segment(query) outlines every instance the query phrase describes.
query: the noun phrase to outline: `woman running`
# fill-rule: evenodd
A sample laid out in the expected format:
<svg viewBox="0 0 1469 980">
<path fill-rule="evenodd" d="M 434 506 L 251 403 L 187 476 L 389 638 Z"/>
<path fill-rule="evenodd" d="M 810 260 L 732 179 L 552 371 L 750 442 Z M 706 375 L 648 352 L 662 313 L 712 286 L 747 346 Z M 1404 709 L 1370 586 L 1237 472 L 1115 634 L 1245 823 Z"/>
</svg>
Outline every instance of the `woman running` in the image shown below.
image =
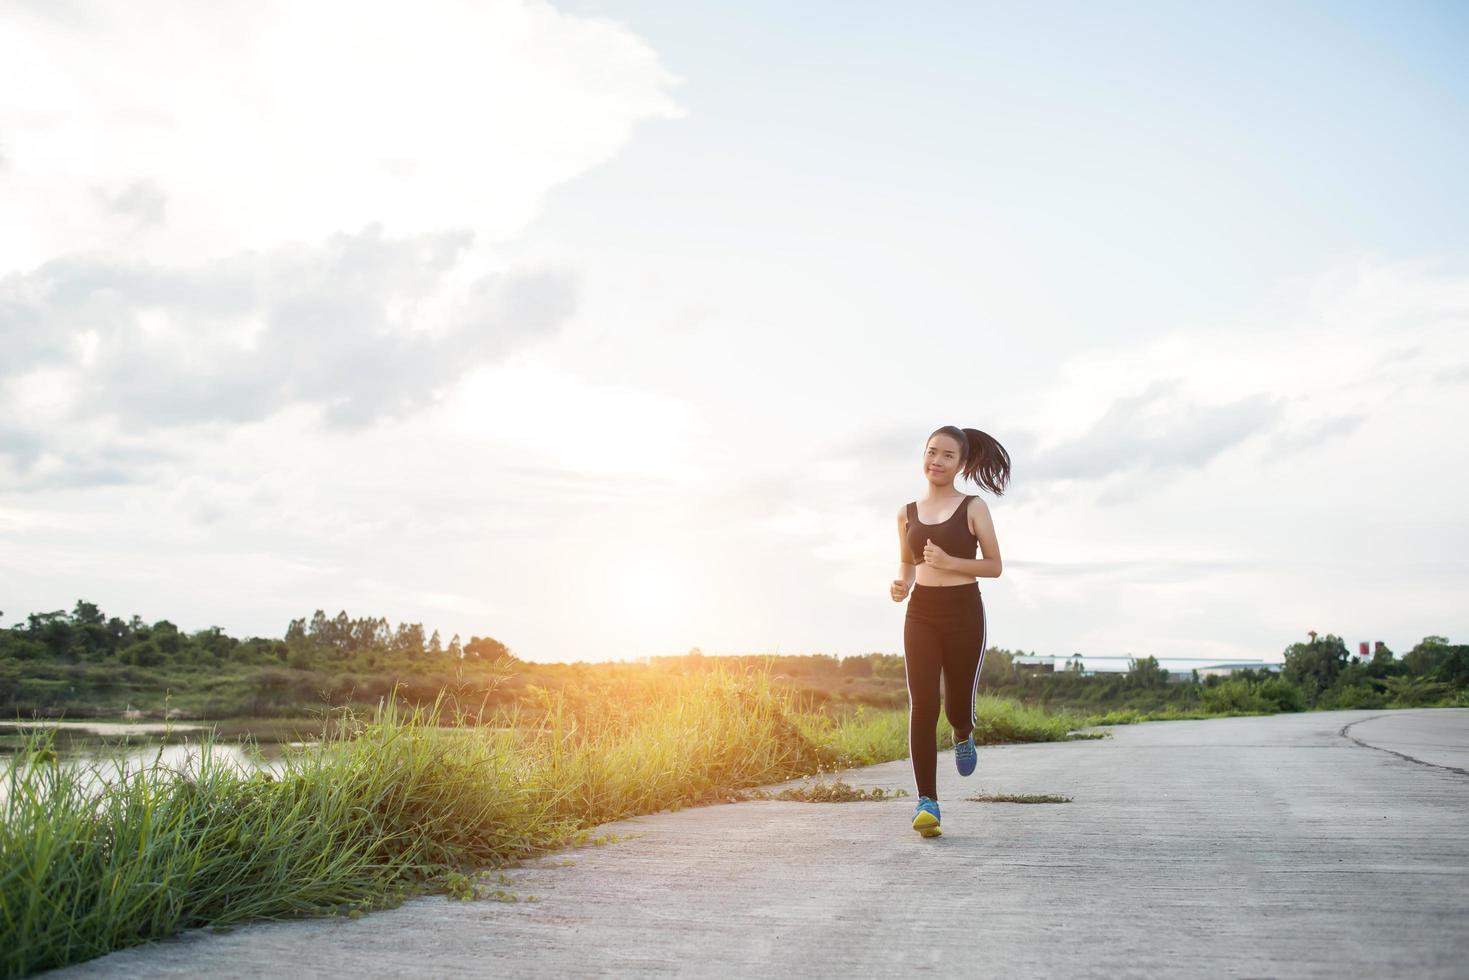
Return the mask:
<svg viewBox="0 0 1469 980">
<path fill-rule="evenodd" d="M 953 731 L 956 767 L 962 777 L 973 773 L 978 759 L 974 743 L 975 699 L 987 636 L 987 620 L 976 577 L 998 578 L 1003 567 L 988 505 L 978 496 L 961 494 L 953 487 L 960 475 L 1001 496 L 1010 474 L 1009 454 L 996 440 L 980 430 L 943 426 L 929 437 L 922 457 L 927 489 L 922 499 L 907 504 L 897 513 L 900 544 L 900 577 L 891 582 L 891 599 L 901 603 L 913 591 L 905 613 L 904 636 L 905 673 L 910 701 L 909 747 L 919 799 L 911 825 L 925 838 L 941 834 L 936 777 L 936 736 L 942 675 L 945 713 Z M 984 556 L 976 559 L 976 543 Z"/>
</svg>

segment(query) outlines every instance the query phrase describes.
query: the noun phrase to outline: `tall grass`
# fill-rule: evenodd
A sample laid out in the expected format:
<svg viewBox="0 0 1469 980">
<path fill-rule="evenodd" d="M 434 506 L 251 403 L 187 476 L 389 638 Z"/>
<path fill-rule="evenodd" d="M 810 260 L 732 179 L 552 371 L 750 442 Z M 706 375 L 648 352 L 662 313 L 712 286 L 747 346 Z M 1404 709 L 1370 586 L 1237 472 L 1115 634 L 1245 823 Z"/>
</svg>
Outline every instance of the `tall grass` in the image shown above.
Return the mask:
<svg viewBox="0 0 1469 980">
<path fill-rule="evenodd" d="M 565 844 L 608 820 L 725 797 L 733 791 L 815 772 L 906 757 L 906 711 L 861 712 L 843 721 L 798 712 L 762 671 L 716 671 L 687 676 L 667 675 L 535 695 L 528 709 L 500 719 L 499 725 L 447 727 L 444 705 L 405 712 L 389 704 L 367 719 L 345 713 L 324 729 L 319 748 L 287 757 L 282 773 L 243 775 L 204 743 L 195 763 L 175 772 L 154 761 L 110 777 L 105 765 L 59 765 L 47 731 L 37 731 L 0 774 L 8 790 L 0 817 L 0 974 L 15 978 L 198 926 L 390 906 L 414 892 L 442 887 L 467 871 L 496 866 Z M 991 697 L 981 700 L 982 741 L 1064 738 L 1069 723 Z"/>
<path fill-rule="evenodd" d="M 1073 711 L 1042 708 L 1028 705 L 1006 698 L 982 694 L 976 700 L 976 718 L 975 741 L 983 744 L 1040 741 L 1056 741 L 1068 739 L 1073 731 L 1088 724 L 1088 716 Z"/>
</svg>

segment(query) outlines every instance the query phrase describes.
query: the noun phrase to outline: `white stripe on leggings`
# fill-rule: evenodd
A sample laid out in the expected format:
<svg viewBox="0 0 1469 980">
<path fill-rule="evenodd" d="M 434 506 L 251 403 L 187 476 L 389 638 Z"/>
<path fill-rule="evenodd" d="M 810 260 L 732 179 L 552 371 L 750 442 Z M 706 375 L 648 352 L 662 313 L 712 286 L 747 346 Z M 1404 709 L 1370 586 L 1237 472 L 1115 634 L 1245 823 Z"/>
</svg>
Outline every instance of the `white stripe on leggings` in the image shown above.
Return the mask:
<svg viewBox="0 0 1469 980">
<path fill-rule="evenodd" d="M 916 790 L 916 762 L 913 758 L 912 744 L 911 740 L 912 734 L 912 725 L 911 716 L 914 708 L 911 684 L 908 675 L 908 667 L 906 645 L 905 643 L 904 656 L 905 685 L 908 689 L 910 704 L 910 719 L 908 727 L 908 737 L 907 742 L 909 759 L 913 760 L 913 764 L 915 771 L 915 792 Z"/>
<path fill-rule="evenodd" d="M 977 724 L 976 710 L 977 702 L 977 690 L 981 673 L 987 639 L 987 618 L 981 598 L 982 624 L 982 633 L 979 662 L 975 674 L 971 695 L 971 707 L 970 712 L 972 724 Z"/>
</svg>

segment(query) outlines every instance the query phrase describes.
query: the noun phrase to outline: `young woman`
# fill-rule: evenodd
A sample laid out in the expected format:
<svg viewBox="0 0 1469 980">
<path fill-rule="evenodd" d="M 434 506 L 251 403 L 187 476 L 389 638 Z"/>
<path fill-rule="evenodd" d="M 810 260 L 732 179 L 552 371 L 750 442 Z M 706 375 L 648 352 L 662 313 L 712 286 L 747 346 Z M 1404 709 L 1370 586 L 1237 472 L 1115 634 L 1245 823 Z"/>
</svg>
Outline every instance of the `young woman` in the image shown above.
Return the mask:
<svg viewBox="0 0 1469 980">
<path fill-rule="evenodd" d="M 957 477 L 964 477 L 1001 496 L 1010 474 L 1009 454 L 996 440 L 980 430 L 943 426 L 928 438 L 922 459 L 927 488 L 923 497 L 899 509 L 900 576 L 891 583 L 891 599 L 901 603 L 913 591 L 905 613 L 904 638 L 905 671 L 910 702 L 909 747 L 919 799 L 911 826 L 926 838 L 941 834 L 936 779 L 936 736 L 942 675 L 945 714 L 954 731 L 955 762 L 961 776 L 969 776 L 975 769 L 978 755 L 973 741 L 974 703 L 987 635 L 987 622 L 977 577 L 996 578 L 1002 571 L 1000 552 L 988 507 L 980 497 L 962 494 L 953 487 Z M 983 558 L 975 558 L 977 544 Z"/>
</svg>

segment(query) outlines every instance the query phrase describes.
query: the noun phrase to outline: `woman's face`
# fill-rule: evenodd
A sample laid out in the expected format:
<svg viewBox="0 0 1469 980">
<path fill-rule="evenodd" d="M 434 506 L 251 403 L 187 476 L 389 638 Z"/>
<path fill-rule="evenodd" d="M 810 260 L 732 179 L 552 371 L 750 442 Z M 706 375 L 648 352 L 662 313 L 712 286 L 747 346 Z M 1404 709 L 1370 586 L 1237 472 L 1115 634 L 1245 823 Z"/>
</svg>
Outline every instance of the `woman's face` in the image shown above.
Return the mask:
<svg viewBox="0 0 1469 980">
<path fill-rule="evenodd" d="M 960 447 L 955 439 L 945 435 L 936 435 L 929 440 L 924 453 L 923 465 L 926 478 L 937 485 L 943 485 L 952 483 L 961 463 Z"/>
</svg>

